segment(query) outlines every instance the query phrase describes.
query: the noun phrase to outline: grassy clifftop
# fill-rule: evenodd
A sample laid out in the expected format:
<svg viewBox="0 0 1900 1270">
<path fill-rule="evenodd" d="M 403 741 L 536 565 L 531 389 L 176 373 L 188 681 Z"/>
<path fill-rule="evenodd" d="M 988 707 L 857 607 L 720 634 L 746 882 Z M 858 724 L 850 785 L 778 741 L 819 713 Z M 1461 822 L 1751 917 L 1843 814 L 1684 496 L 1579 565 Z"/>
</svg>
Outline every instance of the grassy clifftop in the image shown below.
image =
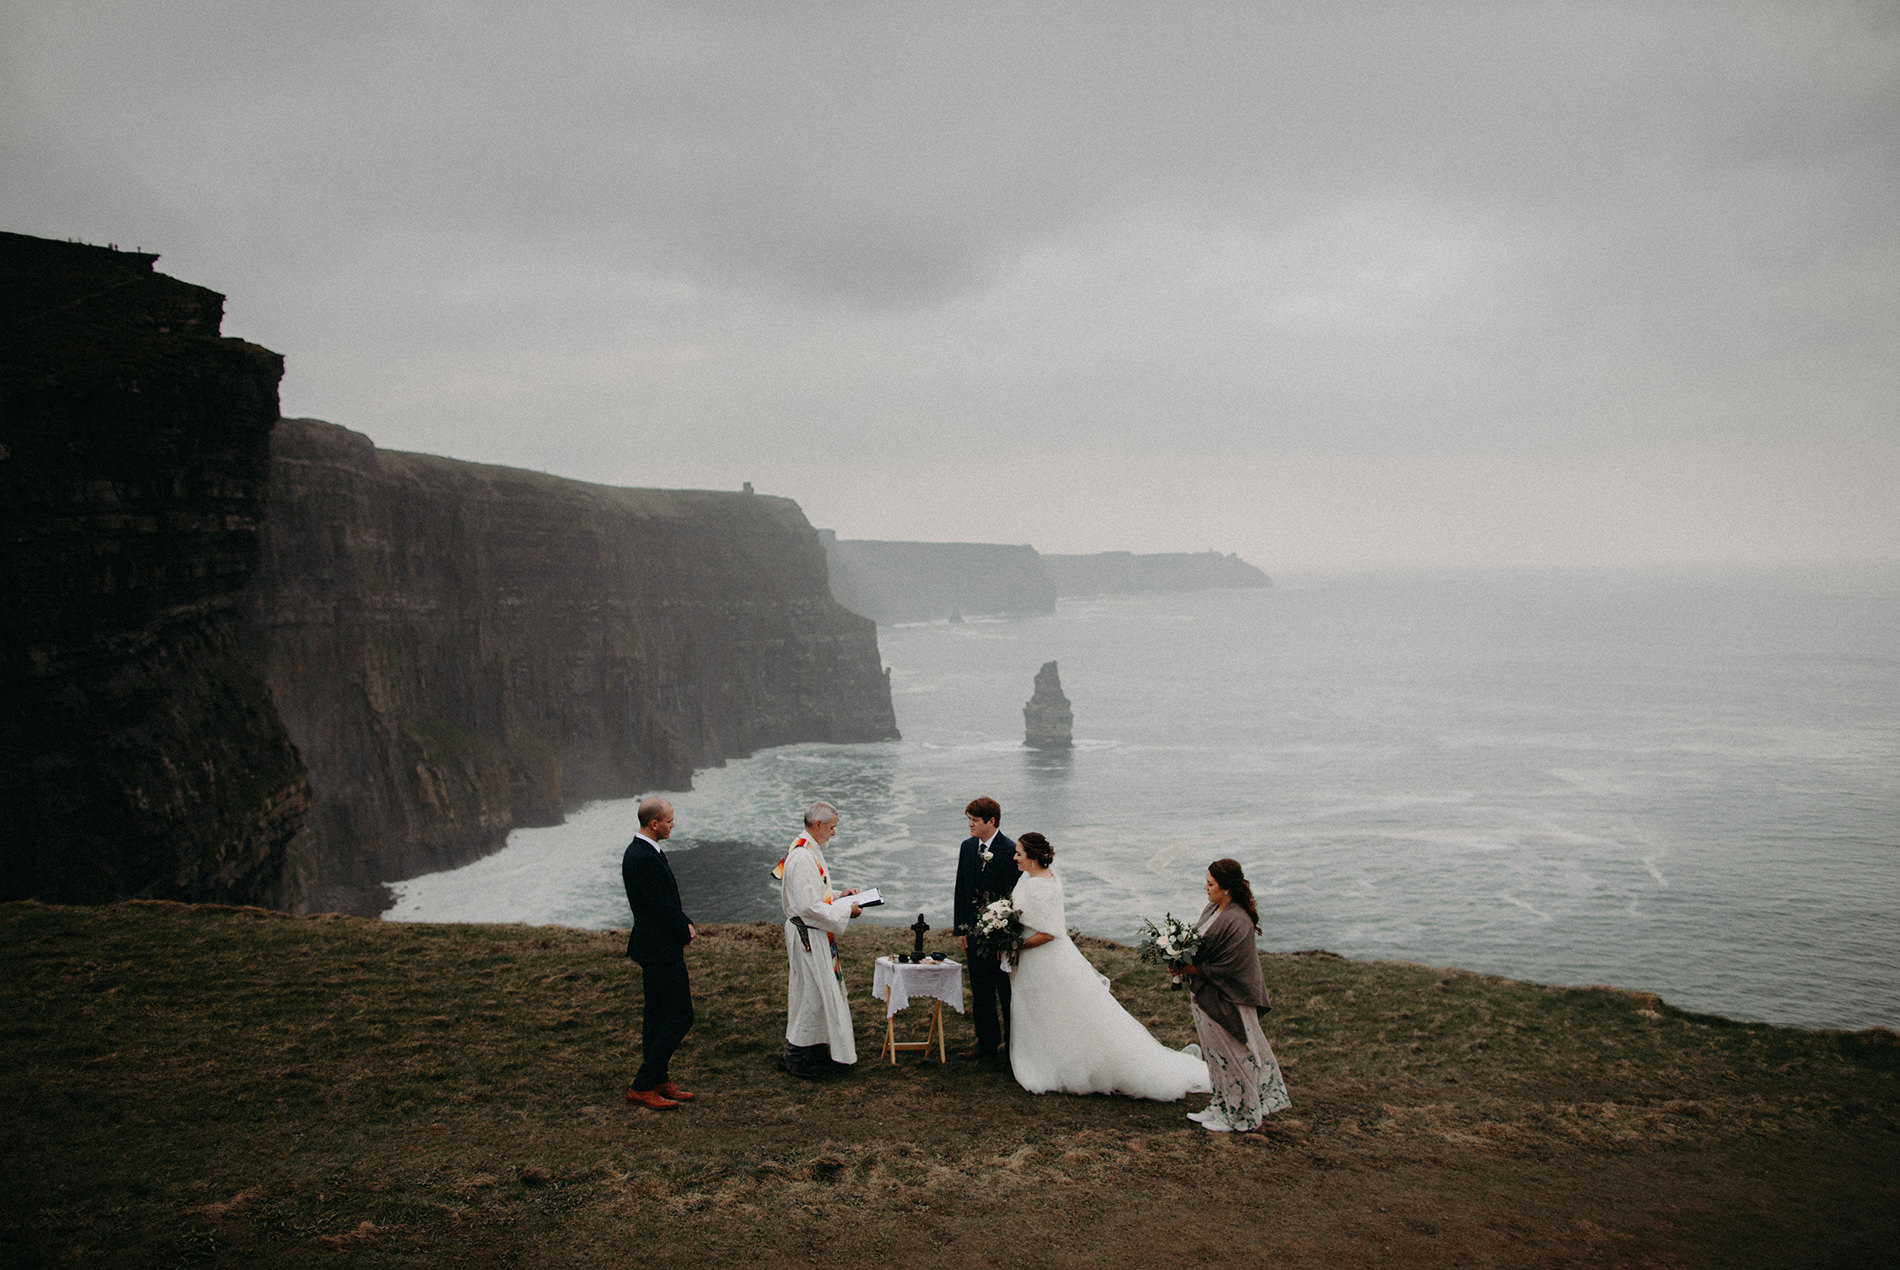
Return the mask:
<svg viewBox="0 0 1900 1270">
<path fill-rule="evenodd" d="M 1318 953 L 1267 958 L 1276 1007 L 1266 1021 L 1296 1105 L 1255 1136 L 1209 1136 L 1182 1118 L 1198 1105 L 1025 1094 L 1001 1071 L 973 1063 L 877 1062 L 882 1014 L 866 996 L 871 956 L 908 946 L 908 932 L 863 928 L 843 942 L 862 1059 L 853 1076 L 811 1086 L 774 1070 L 783 1030 L 783 951 L 775 925 L 714 927 L 690 951 L 700 1020 L 674 1067 L 699 1102 L 664 1115 L 625 1107 L 620 1094 L 637 1058 L 637 977 L 616 934 L 511 926 L 423 926 L 159 903 L 73 908 L 0 904 L 0 1050 L 8 1094 L 0 1122 L 10 1173 L 0 1204 L 0 1263 L 16 1266 L 332 1264 L 594 1265 L 849 1264 L 912 1265 L 1889 1265 L 1900 1240 L 1900 1045 L 1892 1032 L 1810 1033 L 1683 1014 L 1640 994 L 1544 987 L 1407 964 L 1350 962 Z M 1173 1045 L 1192 1039 L 1185 1000 L 1127 948 L 1083 941 L 1130 1010 Z M 920 1033 L 921 1007 L 898 1021 Z M 952 1016 L 951 1047 L 970 1033 Z"/>
</svg>

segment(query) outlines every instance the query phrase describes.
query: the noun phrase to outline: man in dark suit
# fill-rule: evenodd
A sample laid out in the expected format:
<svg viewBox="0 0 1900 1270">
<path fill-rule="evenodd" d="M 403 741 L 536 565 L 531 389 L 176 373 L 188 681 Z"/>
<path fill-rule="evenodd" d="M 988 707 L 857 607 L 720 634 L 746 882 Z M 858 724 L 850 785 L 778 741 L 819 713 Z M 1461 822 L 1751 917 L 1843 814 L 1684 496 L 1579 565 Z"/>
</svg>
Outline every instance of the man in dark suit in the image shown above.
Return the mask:
<svg viewBox="0 0 1900 1270">
<path fill-rule="evenodd" d="M 968 938 L 983 904 L 1011 893 L 1021 874 L 1015 862 L 1016 843 L 1000 832 L 1000 806 L 993 798 L 979 797 L 965 807 L 971 835 L 960 846 L 954 898 L 954 930 L 967 961 Z M 976 1047 L 959 1053 L 959 1058 L 995 1058 L 1007 1035 L 1010 1006 L 1010 981 L 994 959 L 968 961 Z"/>
<path fill-rule="evenodd" d="M 668 1075 L 668 1062 L 695 1020 L 683 950 L 696 936 L 695 927 L 682 910 L 676 882 L 659 844 L 669 837 L 675 820 L 672 806 L 664 799 L 649 797 L 638 805 L 639 832 L 625 850 L 622 865 L 623 882 L 633 918 L 627 955 L 641 965 L 645 1000 L 643 1023 L 643 1061 L 626 1093 L 627 1102 L 657 1110 L 672 1109 L 696 1096 L 679 1088 Z"/>
</svg>

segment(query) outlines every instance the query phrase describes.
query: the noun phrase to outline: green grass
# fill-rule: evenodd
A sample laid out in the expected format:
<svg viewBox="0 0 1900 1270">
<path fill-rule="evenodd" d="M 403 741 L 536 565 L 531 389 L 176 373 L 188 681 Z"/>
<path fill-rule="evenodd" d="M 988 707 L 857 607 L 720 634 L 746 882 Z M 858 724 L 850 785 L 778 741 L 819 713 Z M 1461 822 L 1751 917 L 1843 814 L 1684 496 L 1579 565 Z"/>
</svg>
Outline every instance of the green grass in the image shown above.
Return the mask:
<svg viewBox="0 0 1900 1270">
<path fill-rule="evenodd" d="M 1320 953 L 1267 958 L 1276 1007 L 1265 1020 L 1296 1104 L 1257 1135 L 1210 1136 L 1182 1119 L 1202 1098 L 1176 1104 L 1026 1094 L 987 1064 L 876 1061 L 882 1016 L 866 995 L 871 957 L 908 946 L 908 931 L 860 927 L 843 944 L 862 1061 L 849 1077 L 812 1085 L 779 1074 L 785 964 L 776 925 L 713 927 L 689 950 L 699 1019 L 673 1070 L 700 1101 L 667 1114 L 626 1107 L 621 1093 L 637 1061 L 638 973 L 624 958 L 624 934 L 512 926 L 402 925 L 241 909 L 138 903 L 85 908 L 0 904 L 7 1182 L 0 1208 L 0 1265 L 419 1265 L 969 1264 L 974 1265 L 1892 1265 L 1899 1244 L 1900 1046 L 1892 1032 L 1808 1033 L 1683 1014 L 1639 994 L 1543 987 L 1407 964 L 1349 962 Z M 1186 1002 L 1128 948 L 1083 940 L 1125 1004 L 1171 1045 L 1192 1039 Z M 950 1046 L 969 1042 L 968 1024 L 951 1015 Z M 920 1035 L 921 1008 L 899 1020 Z"/>
</svg>

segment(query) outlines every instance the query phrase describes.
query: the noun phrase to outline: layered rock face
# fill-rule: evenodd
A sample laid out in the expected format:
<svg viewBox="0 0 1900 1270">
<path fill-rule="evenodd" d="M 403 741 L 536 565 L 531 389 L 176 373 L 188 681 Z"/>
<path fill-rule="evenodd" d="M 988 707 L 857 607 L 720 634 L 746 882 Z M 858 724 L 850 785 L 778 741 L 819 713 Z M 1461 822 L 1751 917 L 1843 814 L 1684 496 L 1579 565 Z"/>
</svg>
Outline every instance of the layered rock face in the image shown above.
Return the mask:
<svg viewBox="0 0 1900 1270">
<path fill-rule="evenodd" d="M 509 469 L 377 449 L 363 436 L 326 423 L 285 419 L 273 439 L 275 486 L 263 530 L 264 560 L 251 598 L 257 657 L 317 791 L 309 835 L 292 857 L 284 900 L 297 908 L 375 909 L 381 882 L 465 862 L 499 846 L 512 826 L 558 823 L 564 807 L 589 799 L 689 787 L 692 770 L 780 743 L 873 741 L 898 735 L 872 622 L 841 609 L 829 596 L 820 538 L 790 500 L 734 493 L 616 489 Z"/>
<path fill-rule="evenodd" d="M 242 652 L 246 587 L 256 566 L 282 360 L 270 351 L 220 335 L 223 297 L 153 272 L 153 256 L 0 233 L 0 699 L 0 897 L 83 902 L 133 896 L 272 903 L 310 798 L 303 771 L 259 677 Z"/>
<path fill-rule="evenodd" d="M 82 902 L 141 896 L 376 913 L 385 881 L 470 860 L 500 845 L 512 826 L 555 822 L 578 800 L 689 786 L 692 770 L 782 742 L 872 740 L 897 735 L 873 626 L 830 599 L 819 538 L 792 502 L 737 494 L 617 490 L 516 471 L 376 450 L 365 437 L 326 424 L 278 420 L 279 355 L 221 335 L 222 296 L 152 272 L 153 256 L 0 233 L 0 897 Z"/>
<path fill-rule="evenodd" d="M 940 620 L 954 616 L 1011 615 L 1052 612 L 1058 595 L 1034 547 L 1023 545 L 844 540 L 825 534 L 831 592 L 846 608 L 880 623 Z"/>
<path fill-rule="evenodd" d="M 1270 576 L 1235 555 L 1210 551 L 1199 553 L 1167 553 L 1141 554 L 1113 552 L 1080 555 L 1044 554 L 1041 562 L 1062 597 L 1154 591 L 1178 591 L 1272 586 Z"/>
</svg>

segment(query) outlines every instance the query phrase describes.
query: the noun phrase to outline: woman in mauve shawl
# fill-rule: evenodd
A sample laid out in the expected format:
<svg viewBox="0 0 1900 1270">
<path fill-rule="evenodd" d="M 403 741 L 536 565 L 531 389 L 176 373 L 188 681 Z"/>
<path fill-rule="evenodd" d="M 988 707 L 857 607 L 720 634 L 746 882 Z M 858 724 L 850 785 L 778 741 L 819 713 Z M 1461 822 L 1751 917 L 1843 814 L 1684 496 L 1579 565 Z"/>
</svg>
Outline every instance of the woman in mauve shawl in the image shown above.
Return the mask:
<svg viewBox="0 0 1900 1270">
<path fill-rule="evenodd" d="M 1196 924 L 1202 937 L 1191 966 L 1183 968 L 1192 989 L 1192 1011 L 1198 1038 L 1208 1065 L 1213 1097 L 1206 1109 L 1188 1116 L 1213 1132 L 1247 1132 L 1259 1126 L 1267 1116 L 1291 1106 L 1285 1082 L 1271 1048 L 1259 1026 L 1259 1013 L 1271 1007 L 1254 938 L 1258 933 L 1258 914 L 1251 888 L 1238 861 L 1223 858 L 1210 864 L 1205 884 L 1208 902 Z"/>
</svg>

